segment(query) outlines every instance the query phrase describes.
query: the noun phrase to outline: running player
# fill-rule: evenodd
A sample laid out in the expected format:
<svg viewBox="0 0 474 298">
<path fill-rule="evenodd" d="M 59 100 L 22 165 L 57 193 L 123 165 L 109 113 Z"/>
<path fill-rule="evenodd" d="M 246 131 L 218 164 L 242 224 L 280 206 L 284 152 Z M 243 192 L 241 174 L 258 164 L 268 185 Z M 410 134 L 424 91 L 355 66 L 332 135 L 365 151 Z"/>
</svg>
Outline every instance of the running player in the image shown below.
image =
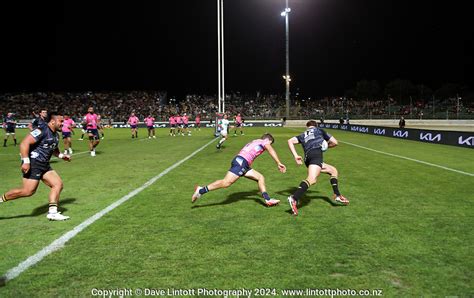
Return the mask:
<svg viewBox="0 0 474 298">
<path fill-rule="evenodd" d="M 201 118 L 200 114 L 198 114 L 195 119 L 195 123 L 196 125 L 195 129 L 198 129 L 200 132 L 201 124 Z"/>
<path fill-rule="evenodd" d="M 150 114 L 149 116 L 144 119 L 144 121 L 147 127 L 148 131 L 148 138 L 150 139 L 153 138 L 151 137 L 156 138 L 155 134 L 155 130 L 154 125 L 155 118 Z"/>
<path fill-rule="evenodd" d="M 240 113 L 238 113 L 234 118 L 235 125 L 234 136 L 237 136 L 237 128 L 239 128 L 241 136 L 242 135 L 244 135 L 242 125 L 243 127 L 243 121 Z"/>
<path fill-rule="evenodd" d="M 171 114 L 169 118 L 170 130 L 170 136 L 175 136 L 176 134 L 176 120 L 175 116 Z"/>
<path fill-rule="evenodd" d="M 228 138 L 228 132 L 229 122 L 227 114 L 224 114 L 223 119 L 219 120 L 218 127 L 220 131 L 221 137 L 218 144 L 216 146 L 217 149 L 220 149 L 223 142 L 225 142 Z"/>
<path fill-rule="evenodd" d="M 82 130 L 82 134 L 80 138 L 78 140 L 82 141 L 84 138 L 84 136 L 87 132 L 87 126 L 86 117 L 84 116 L 81 123 Z"/>
<path fill-rule="evenodd" d="M 94 111 L 93 107 L 89 107 L 88 109 L 88 113 L 84 116 L 84 120 L 86 124 L 87 133 L 89 137 L 89 147 L 91 156 L 96 156 L 95 148 L 97 147 L 100 142 L 99 134 L 98 131 L 97 126 L 98 122 L 98 118 L 97 114 L 94 113 Z"/>
<path fill-rule="evenodd" d="M 35 118 L 28 126 L 31 132 L 37 128 L 42 128 L 47 126 L 46 118 L 47 118 L 48 111 L 46 108 L 42 108 L 40 111 L 39 115 L 36 115 L 33 111 L 33 116 L 34 114 Z"/>
<path fill-rule="evenodd" d="M 251 168 L 253 161 L 266 150 L 276 163 L 280 172 L 285 173 L 287 168 L 280 161 L 276 152 L 271 145 L 274 141 L 273 135 L 266 133 L 261 138 L 252 141 L 242 148 L 238 155 L 234 157 L 231 163 L 231 167 L 224 178 L 224 179 L 216 181 L 204 187 L 197 186 L 192 197 L 192 202 L 194 202 L 207 192 L 222 188 L 226 188 L 236 182 L 239 178 L 243 176 L 249 179 L 256 181 L 267 206 L 272 206 L 276 205 L 281 201 L 271 198 L 266 191 L 265 180 L 264 176 L 255 170 Z"/>
<path fill-rule="evenodd" d="M 183 135 L 188 134 L 186 135 L 191 136 L 191 132 L 188 128 L 189 119 L 186 113 L 185 112 L 181 118 L 183 123 Z"/>
<path fill-rule="evenodd" d="M 132 112 L 131 115 L 128 120 L 127 123 L 130 124 L 132 136 L 132 138 L 138 138 L 138 131 L 137 129 L 139 120 L 138 117 L 136 117 L 134 112 Z"/>
<path fill-rule="evenodd" d="M 4 142 L 3 147 L 7 147 L 6 143 L 11 134 L 12 137 L 14 142 L 14 146 L 18 145 L 17 144 L 16 135 L 15 136 L 16 121 L 13 113 L 8 113 L 6 117 L 4 118 L 3 123 L 3 127 L 5 131 Z"/>
<path fill-rule="evenodd" d="M 65 216 L 58 212 L 58 206 L 60 194 L 63 188 L 63 183 L 59 175 L 50 167 L 50 160 L 53 155 L 66 161 L 70 161 L 70 155 L 60 154 L 58 146 L 59 142 L 59 137 L 58 133 L 61 129 L 63 117 L 54 113 L 50 113 L 46 128 L 37 128 L 28 134 L 23 140 L 20 145 L 20 154 L 22 158 L 21 170 L 23 174 L 23 184 L 21 188 L 16 189 L 12 189 L 3 194 L 0 201 L 0 205 L 5 202 L 24 197 L 32 196 L 36 191 L 40 180 L 50 188 L 49 201 L 49 211 L 47 215 L 47 219 L 55 221 L 69 220 L 69 216 Z"/>
<path fill-rule="evenodd" d="M 298 188 L 292 195 L 287 198 L 294 215 L 298 215 L 297 205 L 299 200 L 311 185 L 315 184 L 320 173 L 325 173 L 331 176 L 330 181 L 333 189 L 335 201 L 348 206 L 349 202 L 344 196 L 340 194 L 338 187 L 338 171 L 334 166 L 324 163 L 323 158 L 322 145 L 324 141 L 327 141 L 329 147 L 334 147 L 338 145 L 338 141 L 332 136 L 323 130 L 317 127 L 317 122 L 313 120 L 306 122 L 307 130 L 301 134 L 288 140 L 288 145 L 292 154 L 297 164 L 300 165 L 304 163 L 302 157 L 298 155 L 294 145 L 299 143 L 302 144 L 304 150 L 305 156 L 304 162 L 308 169 L 308 175 L 306 179 L 301 182 Z"/>
<path fill-rule="evenodd" d="M 64 154 L 68 154 L 72 155 L 73 152 L 72 147 L 71 135 L 75 126 L 75 123 L 72 118 L 69 117 L 69 115 L 65 114 L 63 123 L 62 128 L 62 136 L 64 144 Z"/>
</svg>

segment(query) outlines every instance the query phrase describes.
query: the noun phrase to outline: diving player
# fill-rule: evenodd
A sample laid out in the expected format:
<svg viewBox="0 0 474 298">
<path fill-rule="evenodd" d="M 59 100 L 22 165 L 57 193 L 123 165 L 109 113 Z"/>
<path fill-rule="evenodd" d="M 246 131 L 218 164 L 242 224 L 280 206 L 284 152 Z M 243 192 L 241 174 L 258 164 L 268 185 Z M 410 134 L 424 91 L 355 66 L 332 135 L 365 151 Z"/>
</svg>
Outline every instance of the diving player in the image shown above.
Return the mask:
<svg viewBox="0 0 474 298">
<path fill-rule="evenodd" d="M 303 164 L 303 159 L 297 153 L 294 145 L 299 143 L 302 144 L 304 150 L 305 156 L 304 162 L 307 167 L 308 175 L 306 179 L 301 182 L 298 188 L 292 195 L 287 198 L 294 215 L 298 215 L 297 205 L 299 200 L 311 185 L 315 184 L 320 173 L 325 173 L 331 176 L 330 180 L 334 193 L 334 197 L 335 201 L 348 206 L 349 202 L 344 196 L 340 194 L 338 187 L 338 170 L 333 166 L 323 162 L 322 142 L 327 141 L 329 147 L 334 147 L 338 145 L 337 141 L 334 137 L 317 127 L 316 121 L 311 120 L 306 123 L 307 130 L 301 134 L 288 140 L 288 145 L 290 150 L 293 155 L 296 162 L 299 165 Z"/>
<path fill-rule="evenodd" d="M 6 117 L 4 118 L 3 122 L 3 126 L 5 131 L 4 142 L 3 147 L 7 147 L 6 143 L 11 134 L 12 137 L 14 142 L 14 146 L 18 145 L 17 144 L 16 135 L 15 136 L 16 121 L 13 113 L 8 113 Z"/>
<path fill-rule="evenodd" d="M 58 133 L 61 129 L 63 120 L 63 116 L 52 113 L 48 116 L 47 126 L 41 128 L 37 128 L 28 134 L 23 140 L 20 145 L 20 153 L 22 160 L 21 170 L 23 174 L 23 184 L 21 188 L 16 189 L 12 189 L 3 194 L 0 200 L 0 204 L 20 198 L 32 196 L 36 191 L 40 180 L 50 188 L 49 199 L 49 211 L 46 218 L 53 221 L 60 221 L 69 219 L 69 216 L 65 216 L 58 212 L 58 206 L 60 194 L 63 188 L 63 183 L 59 175 L 50 167 L 50 160 L 53 155 L 66 161 L 70 161 L 70 156 L 59 152 L 58 146 L 59 142 L 59 137 Z"/>
<path fill-rule="evenodd" d="M 261 138 L 252 141 L 243 147 L 237 156 L 235 156 L 231 163 L 231 167 L 224 178 L 224 179 L 216 181 L 204 187 L 197 186 L 191 200 L 193 203 L 204 194 L 210 191 L 222 188 L 227 188 L 243 176 L 249 179 L 256 181 L 267 206 L 272 206 L 276 205 L 281 201 L 271 198 L 266 191 L 265 180 L 264 176 L 255 170 L 251 168 L 253 161 L 267 149 L 270 155 L 276 163 L 280 172 L 285 173 L 287 168 L 280 161 L 276 152 L 271 145 L 274 141 L 273 135 L 266 133 Z"/>
</svg>

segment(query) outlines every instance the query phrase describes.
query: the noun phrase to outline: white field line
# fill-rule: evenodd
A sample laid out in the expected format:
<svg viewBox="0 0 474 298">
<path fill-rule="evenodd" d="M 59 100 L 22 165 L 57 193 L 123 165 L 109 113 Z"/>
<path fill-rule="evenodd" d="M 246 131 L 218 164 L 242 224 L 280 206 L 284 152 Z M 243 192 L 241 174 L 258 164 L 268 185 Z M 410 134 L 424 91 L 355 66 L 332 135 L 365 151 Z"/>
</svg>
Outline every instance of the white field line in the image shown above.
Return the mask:
<svg viewBox="0 0 474 298">
<path fill-rule="evenodd" d="M 435 167 L 465 175 L 469 176 L 474 177 L 474 174 L 454 169 L 439 165 L 412 158 L 407 157 L 382 151 L 366 147 L 352 143 L 344 141 L 339 141 L 339 142 L 343 143 L 363 149 L 382 154 L 394 157 L 411 161 L 430 166 Z M 289 129 L 297 131 L 304 132 L 305 128 L 303 128 L 300 130 L 292 128 L 287 128 Z"/>
<path fill-rule="evenodd" d="M 349 142 L 343 141 L 339 141 L 342 143 L 357 147 L 363 149 L 378 153 L 407 160 L 434 167 L 441 168 L 441 169 L 450 171 L 469 176 L 474 177 L 474 174 L 454 169 L 439 165 L 412 158 L 407 157 L 395 154 L 385 152 L 355 144 Z"/>
<path fill-rule="evenodd" d="M 17 277 L 22 273 L 39 262 L 48 255 L 62 248 L 65 244 L 67 242 L 90 225 L 114 209 L 135 196 L 142 191 L 150 186 L 162 177 L 194 156 L 216 140 L 213 139 L 183 159 L 172 165 L 156 176 L 152 178 L 140 187 L 132 191 L 110 205 L 84 221 L 65 234 L 53 241 L 53 242 L 25 260 L 15 267 L 7 271 L 6 273 L 0 280 L 5 283 Z"/>
</svg>

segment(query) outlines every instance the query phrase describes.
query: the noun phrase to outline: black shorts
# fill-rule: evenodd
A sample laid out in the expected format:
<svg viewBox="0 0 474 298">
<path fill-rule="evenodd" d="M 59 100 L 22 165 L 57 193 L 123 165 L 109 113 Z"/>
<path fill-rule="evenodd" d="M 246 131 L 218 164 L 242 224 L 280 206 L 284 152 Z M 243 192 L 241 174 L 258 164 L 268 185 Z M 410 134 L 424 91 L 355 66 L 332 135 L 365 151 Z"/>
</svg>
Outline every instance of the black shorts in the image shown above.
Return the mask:
<svg viewBox="0 0 474 298">
<path fill-rule="evenodd" d="M 229 170 L 229 172 L 231 172 L 240 177 L 245 175 L 247 172 L 251 170 L 251 168 L 248 163 L 246 159 L 241 156 L 237 155 L 232 161 L 231 163 L 231 167 Z"/>
<path fill-rule="evenodd" d="M 34 159 L 30 159 L 30 170 L 26 173 L 23 174 L 23 178 L 29 179 L 40 180 L 42 179 L 44 174 L 48 172 L 53 170 L 48 162 L 41 162 L 37 161 Z"/>
<path fill-rule="evenodd" d="M 7 125 L 6 129 L 6 133 L 13 134 L 15 134 L 15 127 L 8 127 Z"/>
<path fill-rule="evenodd" d="M 305 154 L 305 165 L 308 167 L 312 164 L 320 166 L 322 169 L 323 158 L 323 154 L 320 148 L 316 149 L 314 149 Z"/>
</svg>

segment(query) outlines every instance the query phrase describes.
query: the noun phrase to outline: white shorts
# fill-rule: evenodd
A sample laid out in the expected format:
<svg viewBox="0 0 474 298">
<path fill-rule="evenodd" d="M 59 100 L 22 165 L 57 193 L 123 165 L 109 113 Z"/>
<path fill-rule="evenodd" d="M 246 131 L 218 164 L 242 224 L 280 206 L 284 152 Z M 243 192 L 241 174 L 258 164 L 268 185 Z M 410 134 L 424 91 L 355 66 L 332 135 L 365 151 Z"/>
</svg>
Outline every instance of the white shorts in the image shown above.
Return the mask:
<svg viewBox="0 0 474 298">
<path fill-rule="evenodd" d="M 227 137 L 227 131 L 225 130 L 221 130 L 220 132 L 221 136 L 225 137 L 226 135 Z"/>
</svg>

